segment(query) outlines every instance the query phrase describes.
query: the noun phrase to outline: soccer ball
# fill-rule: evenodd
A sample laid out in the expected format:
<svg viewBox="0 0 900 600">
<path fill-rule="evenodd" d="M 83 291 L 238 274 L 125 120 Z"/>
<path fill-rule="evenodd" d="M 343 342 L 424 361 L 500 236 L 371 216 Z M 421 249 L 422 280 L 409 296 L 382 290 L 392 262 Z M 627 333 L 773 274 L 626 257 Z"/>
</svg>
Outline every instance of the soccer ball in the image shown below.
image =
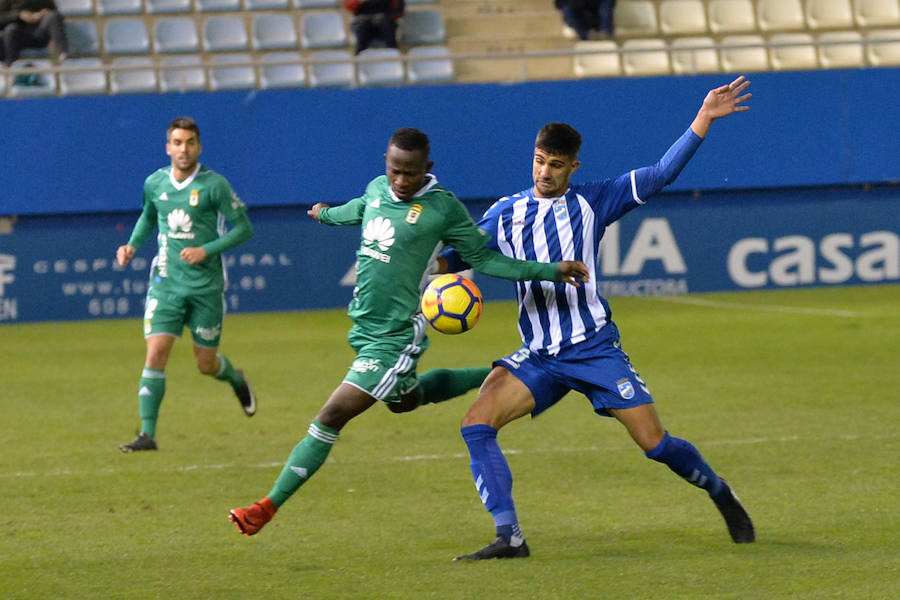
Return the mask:
<svg viewBox="0 0 900 600">
<path fill-rule="evenodd" d="M 479 320 L 483 310 L 483 300 L 480 290 L 471 280 L 457 274 L 444 274 L 433 279 L 424 290 L 421 301 L 421 310 L 427 320 L 434 329 L 445 334 L 460 334 L 473 328 Z"/>
</svg>

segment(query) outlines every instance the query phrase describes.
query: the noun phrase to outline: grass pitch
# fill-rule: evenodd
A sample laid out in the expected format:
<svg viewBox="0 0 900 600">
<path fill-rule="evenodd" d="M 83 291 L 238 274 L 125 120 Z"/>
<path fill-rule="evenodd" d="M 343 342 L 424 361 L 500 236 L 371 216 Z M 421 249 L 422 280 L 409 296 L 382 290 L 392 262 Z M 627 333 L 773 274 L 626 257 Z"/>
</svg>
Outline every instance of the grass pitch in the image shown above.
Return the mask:
<svg viewBox="0 0 900 600">
<path fill-rule="evenodd" d="M 574 393 L 534 422 L 523 418 L 504 429 L 500 438 L 514 472 L 517 509 L 532 551 L 531 559 L 458 565 L 450 560 L 493 540 L 493 527 L 474 490 L 457 424 L 476 394 L 399 416 L 377 405 L 346 427 L 326 464 L 259 535 L 245 539 L 227 519 L 227 512 L 264 496 L 314 414 L 340 380 L 353 355 L 344 340 L 349 323 L 342 311 L 229 316 L 222 351 L 249 374 L 259 397 L 259 414 L 247 420 L 226 385 L 196 374 L 188 338 L 178 342 L 167 372 L 167 395 L 159 417 L 159 452 L 121 455 L 116 446 L 133 438 L 137 422 L 136 388 L 144 351 L 137 320 L 0 326 L 0 401 L 5 419 L 0 429 L 0 598 L 310 598 L 471 599 L 685 598 L 896 598 L 900 588 L 898 484 L 900 480 L 900 285 L 656 298 L 613 298 L 612 305 L 625 348 L 652 391 L 667 429 L 693 442 L 740 495 L 757 525 L 757 544 L 735 546 L 707 496 L 641 454 L 618 423 L 593 415 L 586 400 Z M 432 345 L 419 367 L 482 365 L 517 348 L 513 303 L 489 303 L 479 327 L 462 336 L 431 335 Z"/>
</svg>

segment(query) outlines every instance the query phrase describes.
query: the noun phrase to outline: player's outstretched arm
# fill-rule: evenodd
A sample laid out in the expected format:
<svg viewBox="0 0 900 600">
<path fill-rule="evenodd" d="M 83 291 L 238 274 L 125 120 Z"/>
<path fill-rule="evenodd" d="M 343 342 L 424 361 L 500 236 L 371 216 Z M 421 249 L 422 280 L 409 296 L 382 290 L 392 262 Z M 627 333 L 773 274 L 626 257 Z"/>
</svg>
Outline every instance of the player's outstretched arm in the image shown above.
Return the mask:
<svg viewBox="0 0 900 600">
<path fill-rule="evenodd" d="M 582 261 L 562 261 L 557 264 L 557 281 L 564 282 L 577 287 L 583 282 L 589 281 L 589 272 L 587 267 Z"/>
<path fill-rule="evenodd" d="M 705 137 L 713 120 L 735 113 L 749 110 L 748 106 L 741 104 L 753 96 L 749 93 L 743 93 L 751 82 L 742 75 L 729 84 L 718 87 L 708 92 L 698 113 L 691 125 L 692 131 L 701 138 Z"/>
</svg>

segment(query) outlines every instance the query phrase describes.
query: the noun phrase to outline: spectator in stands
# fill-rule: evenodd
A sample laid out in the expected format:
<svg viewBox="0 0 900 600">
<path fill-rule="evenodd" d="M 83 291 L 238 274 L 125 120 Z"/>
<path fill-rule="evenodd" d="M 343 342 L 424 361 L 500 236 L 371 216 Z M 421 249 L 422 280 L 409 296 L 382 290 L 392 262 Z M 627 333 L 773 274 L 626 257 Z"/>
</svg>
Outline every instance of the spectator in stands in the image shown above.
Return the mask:
<svg viewBox="0 0 900 600">
<path fill-rule="evenodd" d="M 591 38 L 591 32 L 595 31 L 602 37 L 608 38 L 612 36 L 614 31 L 613 18 L 613 13 L 615 5 L 615 0 L 555 0 L 556 7 L 561 10 L 564 20 L 568 26 L 572 28 L 581 40 L 587 40 Z"/>
<path fill-rule="evenodd" d="M 52 42 L 54 52 L 60 61 L 65 60 L 68 54 L 68 42 L 62 15 L 58 10 L 54 0 L 0 0 L 0 27 L 2 31 L 3 50 L 0 54 L 4 63 L 9 64 L 18 59 L 23 48 L 45 48 Z"/>
<path fill-rule="evenodd" d="M 387 48 L 397 48 L 396 33 L 399 21 L 403 16 L 405 8 L 405 0 L 344 0 L 344 8 L 353 13 L 353 18 L 351 22 L 351 29 L 356 39 L 355 53 L 358 54 L 373 45 L 374 41 L 381 40 Z"/>
</svg>

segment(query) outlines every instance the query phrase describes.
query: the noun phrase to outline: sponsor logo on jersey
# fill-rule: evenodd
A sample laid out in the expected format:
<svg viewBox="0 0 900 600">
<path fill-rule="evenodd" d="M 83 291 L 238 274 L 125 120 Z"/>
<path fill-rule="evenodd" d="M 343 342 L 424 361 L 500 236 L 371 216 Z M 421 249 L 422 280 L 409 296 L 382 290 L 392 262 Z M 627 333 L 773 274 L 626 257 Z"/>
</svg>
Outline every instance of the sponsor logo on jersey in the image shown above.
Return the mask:
<svg viewBox="0 0 900 600">
<path fill-rule="evenodd" d="M 422 212 L 423 208 L 420 204 L 413 204 L 406 215 L 405 222 L 412 224 L 416 224 Z"/>
<path fill-rule="evenodd" d="M 164 201 L 168 201 L 168 196 L 166 192 L 164 192 L 159 196 L 159 200 Z"/>
<path fill-rule="evenodd" d="M 359 251 L 365 255 L 386 263 L 390 263 L 390 255 L 385 253 L 394 243 L 395 230 L 389 219 L 379 216 L 366 223 L 363 233 L 363 245 Z"/>
<path fill-rule="evenodd" d="M 626 378 L 622 378 L 616 382 L 617 388 L 620 396 L 627 400 L 632 399 L 635 395 L 635 390 L 630 380 Z"/>
<path fill-rule="evenodd" d="M 197 206 L 199 203 L 199 190 L 193 189 L 190 193 L 189 202 L 190 206 Z"/>
<path fill-rule="evenodd" d="M 221 333 L 221 324 L 218 324 L 212 327 L 196 327 L 195 332 L 197 336 L 206 341 L 212 341 L 220 337 Z"/>
<path fill-rule="evenodd" d="M 175 209 L 167 217 L 167 223 L 169 230 L 168 237 L 179 239 L 194 239 L 195 233 L 191 232 L 193 224 L 189 214 L 181 209 Z"/>
<path fill-rule="evenodd" d="M 352 364 L 350 368 L 352 370 L 360 373 L 375 372 L 379 370 L 380 359 L 356 359 Z"/>
</svg>

